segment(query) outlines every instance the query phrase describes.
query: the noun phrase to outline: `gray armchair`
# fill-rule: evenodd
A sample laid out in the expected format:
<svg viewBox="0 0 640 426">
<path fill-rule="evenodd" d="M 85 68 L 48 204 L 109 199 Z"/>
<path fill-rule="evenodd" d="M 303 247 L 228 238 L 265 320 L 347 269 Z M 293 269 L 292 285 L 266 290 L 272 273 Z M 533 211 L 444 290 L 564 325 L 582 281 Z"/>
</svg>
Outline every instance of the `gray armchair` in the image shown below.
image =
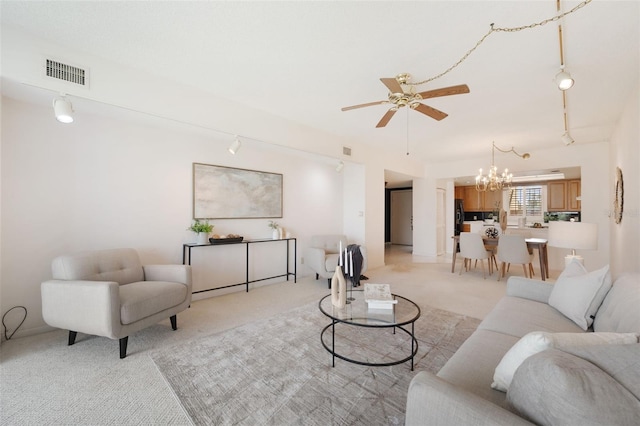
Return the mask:
<svg viewBox="0 0 640 426">
<path fill-rule="evenodd" d="M 129 335 L 169 317 L 173 330 L 177 329 L 177 314 L 190 306 L 192 296 L 191 267 L 186 265 L 142 265 L 135 249 L 112 249 L 61 256 L 52 261 L 52 279 L 42 283 L 41 288 L 43 320 L 50 326 L 69 330 L 68 344 L 73 346 L 78 332 L 106 337 L 119 340 L 121 358 L 125 358 Z"/>
<path fill-rule="evenodd" d="M 317 235 L 311 237 L 310 246 L 304 250 L 304 255 L 305 263 L 316 275 L 316 280 L 320 277 L 327 279 L 329 287 L 338 262 L 340 242 L 343 249 L 347 248 L 348 242 L 345 235 Z M 367 266 L 367 261 L 366 248 L 360 245 L 360 251 L 363 257 L 361 273 L 365 273 Z"/>
</svg>

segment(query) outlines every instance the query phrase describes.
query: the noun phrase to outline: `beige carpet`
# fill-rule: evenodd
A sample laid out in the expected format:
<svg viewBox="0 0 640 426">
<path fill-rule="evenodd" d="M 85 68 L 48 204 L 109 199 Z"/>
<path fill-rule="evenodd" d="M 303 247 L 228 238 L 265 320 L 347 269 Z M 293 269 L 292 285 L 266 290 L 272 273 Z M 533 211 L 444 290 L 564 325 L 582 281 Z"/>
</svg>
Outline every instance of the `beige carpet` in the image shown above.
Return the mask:
<svg viewBox="0 0 640 426">
<path fill-rule="evenodd" d="M 257 321 L 231 330 L 156 351 L 151 356 L 196 425 L 403 425 L 407 390 L 411 378 L 419 371 L 437 372 L 476 328 L 479 320 L 421 305 L 422 314 L 415 324 L 415 335 L 418 340 L 418 351 L 414 359 L 415 371 L 411 371 L 410 362 L 388 367 L 367 367 L 336 359 L 336 367 L 331 367 L 331 356 L 320 343 L 320 331 L 330 322 L 314 302 L 262 321 Z M 406 334 L 389 328 L 377 329 L 348 326 L 336 326 L 336 351 L 350 358 L 368 362 L 392 362 L 411 354 L 411 341 Z M 326 345 L 331 346 L 330 332 L 324 338 Z"/>
<path fill-rule="evenodd" d="M 134 334 L 129 340 L 128 357 L 124 360 L 118 359 L 118 342 L 109 339 L 79 334 L 77 342 L 72 348 L 66 345 L 67 333 L 60 330 L 3 342 L 0 348 L 0 424 L 17 425 L 45 424 L 86 425 L 190 424 L 190 419 L 149 356 L 154 351 L 175 346 L 272 316 L 318 300 L 328 293 L 326 281 L 306 277 L 298 280 L 297 285 L 290 281 L 252 289 L 249 293 L 241 292 L 194 302 L 190 309 L 178 315 L 178 331 L 172 331 L 168 320 Z M 419 263 L 402 246 L 390 250 L 387 266 L 366 272 L 372 282 L 391 283 L 394 292 L 409 298 L 424 306 L 429 306 L 481 319 L 487 314 L 504 294 L 506 281 L 497 282 L 494 276 L 483 281 L 480 269 L 459 275 L 450 273 L 451 265 L 445 260 L 441 263 Z"/>
</svg>

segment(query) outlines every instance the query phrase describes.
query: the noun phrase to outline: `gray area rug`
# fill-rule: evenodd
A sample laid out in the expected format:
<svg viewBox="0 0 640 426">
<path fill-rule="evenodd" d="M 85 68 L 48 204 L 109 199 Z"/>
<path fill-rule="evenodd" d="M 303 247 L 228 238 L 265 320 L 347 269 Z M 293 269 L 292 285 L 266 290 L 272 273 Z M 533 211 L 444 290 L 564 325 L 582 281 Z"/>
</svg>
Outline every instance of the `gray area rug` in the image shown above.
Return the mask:
<svg viewBox="0 0 640 426">
<path fill-rule="evenodd" d="M 320 331 L 331 321 L 320 312 L 316 302 L 265 320 L 253 322 L 227 331 L 154 352 L 150 355 L 196 425 L 403 425 L 408 384 L 414 375 L 424 370 L 436 373 L 477 327 L 480 320 L 421 305 L 422 315 L 415 324 L 415 332 L 419 345 L 414 371 L 410 371 L 410 362 L 390 367 L 367 367 L 336 359 L 335 368 L 331 366 L 331 356 L 320 343 Z M 410 341 L 404 332 L 393 333 L 391 329 L 372 329 L 342 326 L 336 328 L 336 352 L 362 360 L 377 362 L 402 358 L 410 353 Z M 330 333 L 324 336 L 330 340 Z"/>
</svg>

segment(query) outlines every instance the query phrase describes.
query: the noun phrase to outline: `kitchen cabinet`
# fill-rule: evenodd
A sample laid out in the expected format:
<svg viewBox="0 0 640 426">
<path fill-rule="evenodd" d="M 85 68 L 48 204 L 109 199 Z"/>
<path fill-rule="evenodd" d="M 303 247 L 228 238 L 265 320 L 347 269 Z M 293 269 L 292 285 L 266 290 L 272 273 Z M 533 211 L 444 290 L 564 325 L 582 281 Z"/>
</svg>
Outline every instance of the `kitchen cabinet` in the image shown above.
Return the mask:
<svg viewBox="0 0 640 426">
<path fill-rule="evenodd" d="M 549 182 L 547 185 L 547 197 L 548 211 L 567 211 L 566 194 L 566 190 L 567 186 L 566 181 L 556 181 L 554 182 Z"/>
<path fill-rule="evenodd" d="M 581 203 L 580 199 L 581 193 L 581 180 L 569 180 L 567 183 L 567 199 L 568 209 L 571 211 L 581 211 Z"/>
<path fill-rule="evenodd" d="M 502 208 L 502 191 L 492 191 L 480 192 L 476 190 L 475 186 L 466 186 L 462 187 L 456 187 L 456 199 L 460 193 L 460 196 L 463 200 L 464 211 L 485 212 L 492 212 L 494 209 L 499 210 L 495 206 L 497 202 Z"/>
<path fill-rule="evenodd" d="M 581 194 L 581 180 L 576 179 L 573 180 L 549 182 L 547 185 L 547 203 L 548 211 L 581 211 L 581 203 L 578 198 Z"/>
<path fill-rule="evenodd" d="M 483 207 L 482 211 L 490 212 L 495 211 L 499 211 L 502 207 L 502 198 L 503 190 L 497 191 L 488 191 L 483 193 Z"/>
<path fill-rule="evenodd" d="M 475 186 L 465 186 L 464 189 L 463 205 L 465 211 L 483 211 L 483 199 L 482 195 L 483 193 L 476 190 Z"/>
<path fill-rule="evenodd" d="M 462 186 L 458 186 L 454 188 L 454 198 L 457 199 L 464 199 L 464 187 Z"/>
</svg>

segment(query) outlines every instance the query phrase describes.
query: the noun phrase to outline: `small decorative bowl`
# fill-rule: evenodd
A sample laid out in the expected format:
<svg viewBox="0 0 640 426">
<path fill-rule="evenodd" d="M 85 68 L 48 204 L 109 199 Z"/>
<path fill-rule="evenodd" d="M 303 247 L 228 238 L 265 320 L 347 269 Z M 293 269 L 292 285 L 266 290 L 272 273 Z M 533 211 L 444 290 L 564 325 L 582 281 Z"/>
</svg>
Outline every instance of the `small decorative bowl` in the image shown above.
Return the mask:
<svg viewBox="0 0 640 426">
<path fill-rule="evenodd" d="M 494 227 L 489 227 L 485 230 L 485 235 L 486 233 L 487 237 L 494 239 L 498 237 L 499 233 L 499 231 Z"/>
</svg>

